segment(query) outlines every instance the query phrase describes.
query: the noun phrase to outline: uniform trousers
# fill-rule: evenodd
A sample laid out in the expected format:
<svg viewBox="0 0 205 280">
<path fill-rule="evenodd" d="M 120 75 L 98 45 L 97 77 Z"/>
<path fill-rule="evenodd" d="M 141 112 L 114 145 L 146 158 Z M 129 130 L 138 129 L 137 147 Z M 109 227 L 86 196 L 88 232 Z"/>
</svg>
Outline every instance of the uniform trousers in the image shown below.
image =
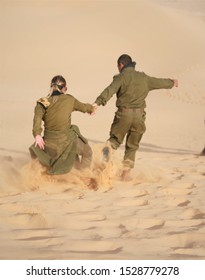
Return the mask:
<svg viewBox="0 0 205 280">
<path fill-rule="evenodd" d="M 145 122 L 146 117 L 146 113 L 143 109 L 139 108 L 133 109 L 124 108 L 118 110 L 115 115 L 110 131 L 110 138 L 108 139 L 113 149 L 117 149 L 123 142 L 123 141 L 126 136 L 125 143 L 125 151 L 124 155 L 123 164 L 125 167 L 132 168 L 134 167 L 136 152 L 139 148 L 139 144 L 146 129 Z"/>
</svg>

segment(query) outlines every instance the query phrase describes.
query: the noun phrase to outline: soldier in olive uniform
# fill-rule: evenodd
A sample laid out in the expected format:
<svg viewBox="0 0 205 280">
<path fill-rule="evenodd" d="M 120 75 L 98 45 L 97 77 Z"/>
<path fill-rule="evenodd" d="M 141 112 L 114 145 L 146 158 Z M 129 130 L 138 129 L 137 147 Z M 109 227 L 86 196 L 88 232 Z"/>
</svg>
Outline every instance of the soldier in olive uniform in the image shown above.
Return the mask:
<svg viewBox="0 0 205 280">
<path fill-rule="evenodd" d="M 100 105 L 105 106 L 106 104 L 115 93 L 117 98 L 116 102 L 116 106 L 118 109 L 115 115 L 110 131 L 110 137 L 108 140 L 109 145 L 103 149 L 104 158 L 108 160 L 110 155 L 111 150 L 109 147 L 116 150 L 122 143 L 126 135 L 124 160 L 123 161 L 124 169 L 122 173 L 122 180 L 130 180 L 130 170 L 134 167 L 136 150 L 139 148 L 139 144 L 146 129 L 145 124 L 145 118 L 146 114 L 145 110 L 146 104 L 145 100 L 149 92 L 149 91 L 157 89 L 169 89 L 174 86 L 178 86 L 178 81 L 174 79 L 164 79 L 151 77 L 142 72 L 136 71 L 135 68 L 136 63 L 132 61 L 131 56 L 124 54 L 119 57 L 117 64 L 120 74 L 114 76 L 112 83 L 99 95 L 93 105 L 97 107 Z"/>
<path fill-rule="evenodd" d="M 66 81 L 62 76 L 56 76 L 51 80 L 50 93 L 46 98 L 40 98 L 37 102 L 34 115 L 33 124 L 33 135 L 35 138 L 35 142 L 29 149 L 32 157 L 35 158 L 37 157 L 41 163 L 48 168 L 48 173 L 53 175 L 58 174 L 68 173 L 76 162 L 79 168 L 89 168 L 92 160 L 92 151 L 86 139 L 81 134 L 77 126 L 71 124 L 71 113 L 74 111 L 86 112 L 91 114 L 94 110 L 94 107 L 90 104 L 82 103 L 72 96 L 68 94 L 65 94 L 67 90 Z M 42 132 L 42 120 L 44 123 L 44 133 L 43 137 L 41 136 Z"/>
</svg>

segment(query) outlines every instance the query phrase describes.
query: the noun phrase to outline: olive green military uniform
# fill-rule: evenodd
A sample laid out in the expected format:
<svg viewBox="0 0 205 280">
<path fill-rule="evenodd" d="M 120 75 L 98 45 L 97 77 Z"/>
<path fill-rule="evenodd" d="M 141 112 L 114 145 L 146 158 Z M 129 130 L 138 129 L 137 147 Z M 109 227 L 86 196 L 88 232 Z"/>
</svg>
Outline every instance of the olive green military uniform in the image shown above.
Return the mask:
<svg viewBox="0 0 205 280">
<path fill-rule="evenodd" d="M 125 151 L 124 160 L 124 165 L 130 168 L 134 168 L 135 156 L 136 152 L 139 147 L 140 141 L 146 129 L 145 124 L 145 120 L 146 114 L 144 109 L 146 106 L 145 100 L 149 92 L 149 91 L 157 89 L 169 89 L 173 87 L 174 83 L 171 79 L 161 79 L 149 76 L 142 72 L 137 71 L 131 66 L 123 68 L 119 75 L 114 76 L 113 81 L 99 96 L 96 100 L 97 105 L 105 105 L 112 96 L 116 93 L 117 96 L 116 105 L 118 109 L 115 115 L 111 128 L 109 141 L 113 149 L 117 149 L 123 141 L 126 135 Z"/>
<path fill-rule="evenodd" d="M 58 92 L 54 92 L 52 96 L 48 98 L 42 98 L 38 100 L 35 110 L 33 124 L 33 136 L 41 135 L 42 131 L 42 120 L 44 123 L 44 135 L 45 149 L 43 150 L 33 144 L 29 149 L 32 157 L 38 157 L 39 161 L 45 166 L 48 167 L 48 174 L 62 174 L 70 171 L 79 155 L 82 156 L 80 168 L 89 167 L 92 159 L 92 151 L 85 138 L 81 134 L 78 127 L 74 125 L 71 125 L 71 112 L 76 111 L 91 113 L 93 110 L 93 105 L 82 103 L 70 95 L 64 94 L 59 94 Z"/>
</svg>

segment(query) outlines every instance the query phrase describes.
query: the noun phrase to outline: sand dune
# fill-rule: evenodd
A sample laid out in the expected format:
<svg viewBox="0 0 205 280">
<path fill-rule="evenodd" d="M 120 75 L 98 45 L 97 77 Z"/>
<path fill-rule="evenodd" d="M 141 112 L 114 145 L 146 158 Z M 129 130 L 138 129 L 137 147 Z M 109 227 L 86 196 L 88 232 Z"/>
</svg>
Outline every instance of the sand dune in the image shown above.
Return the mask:
<svg viewBox="0 0 205 280">
<path fill-rule="evenodd" d="M 204 203 L 205 191 L 205 157 L 200 155 L 205 143 L 204 110 L 204 76 L 205 64 L 204 5 L 203 1 L 138 0 L 134 1 L 54 1 L 26 1 L 4 1 L 0 3 L 1 19 L 2 24 L 0 28 L 2 43 L 0 77 L 1 81 L 0 108 L 1 112 L 0 125 L 0 249 L 0 259 L 205 259 L 205 207 Z M 171 91 L 161 91 L 150 93 L 147 102 L 147 130 L 144 136 L 138 153 L 132 181 L 124 183 L 119 180 L 124 145 L 114 153 L 111 162 L 101 164 L 101 150 L 109 134 L 109 129 L 115 110 L 114 99 L 104 108 L 100 108 L 94 117 L 77 113 L 73 114 L 73 123 L 78 124 L 83 134 L 88 138 L 94 153 L 92 168 L 83 173 L 74 169 L 65 176 L 49 176 L 38 162 L 30 159 L 28 148 L 33 141 L 31 133 L 33 113 L 36 99 L 47 94 L 50 80 L 55 74 L 63 74 L 68 81 L 70 93 L 82 101 L 93 102 L 95 98 L 111 81 L 113 75 L 117 72 L 116 60 L 121 53 L 129 53 L 137 62 L 137 67 L 150 75 L 161 77 L 175 77 L 179 79 L 180 87 Z M 85 180 L 85 176 L 91 178 L 89 186 Z"/>
</svg>

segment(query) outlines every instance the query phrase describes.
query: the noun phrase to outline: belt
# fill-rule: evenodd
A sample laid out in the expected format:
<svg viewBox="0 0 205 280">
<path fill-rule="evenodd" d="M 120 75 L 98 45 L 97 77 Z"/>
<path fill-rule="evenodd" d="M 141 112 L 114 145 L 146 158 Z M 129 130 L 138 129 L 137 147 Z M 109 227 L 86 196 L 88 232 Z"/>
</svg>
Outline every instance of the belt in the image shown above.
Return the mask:
<svg viewBox="0 0 205 280">
<path fill-rule="evenodd" d="M 125 108 L 118 108 L 118 111 L 121 112 L 136 112 L 134 113 L 139 112 L 143 113 L 144 112 L 144 108 L 127 108 L 123 107 Z"/>
</svg>

